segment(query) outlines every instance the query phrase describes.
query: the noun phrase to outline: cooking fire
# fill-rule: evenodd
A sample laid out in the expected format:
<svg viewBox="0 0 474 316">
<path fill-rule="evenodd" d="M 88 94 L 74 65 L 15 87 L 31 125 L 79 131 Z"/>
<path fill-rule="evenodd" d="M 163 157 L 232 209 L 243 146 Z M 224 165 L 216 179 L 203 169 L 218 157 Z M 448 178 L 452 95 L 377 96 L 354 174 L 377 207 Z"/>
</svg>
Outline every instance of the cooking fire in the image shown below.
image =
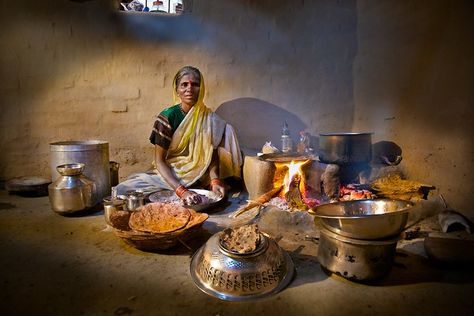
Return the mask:
<svg viewBox="0 0 474 316">
<path fill-rule="evenodd" d="M 240 208 L 235 216 L 257 206 L 272 205 L 284 210 L 306 211 L 319 205 L 333 202 L 372 199 L 383 197 L 402 199 L 426 199 L 429 192 L 434 187 L 414 181 L 403 179 L 393 166 L 381 165 L 373 165 L 368 162 L 346 163 L 337 164 L 333 163 L 322 163 L 315 157 L 304 157 L 304 160 L 296 156 L 288 161 L 270 161 L 274 166 L 273 175 L 269 175 L 272 189 L 250 200 L 247 205 Z M 262 177 L 261 181 L 265 181 L 266 177 Z"/>
</svg>

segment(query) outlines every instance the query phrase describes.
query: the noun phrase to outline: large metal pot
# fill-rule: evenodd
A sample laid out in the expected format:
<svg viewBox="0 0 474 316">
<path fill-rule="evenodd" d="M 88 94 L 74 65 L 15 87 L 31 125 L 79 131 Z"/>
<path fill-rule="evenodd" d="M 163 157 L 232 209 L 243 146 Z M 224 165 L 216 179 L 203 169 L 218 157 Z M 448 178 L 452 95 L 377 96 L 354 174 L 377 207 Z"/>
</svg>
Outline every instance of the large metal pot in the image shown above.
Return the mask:
<svg viewBox="0 0 474 316">
<path fill-rule="evenodd" d="M 52 178 L 54 182 L 60 175 L 55 168 L 60 165 L 75 163 L 81 163 L 85 164 L 84 175 L 95 182 L 97 193 L 92 203 L 96 204 L 100 203 L 104 197 L 109 196 L 111 188 L 110 181 L 109 148 L 109 142 L 97 140 L 90 140 L 86 141 L 65 141 L 50 143 L 51 158 L 50 163 Z"/>
<path fill-rule="evenodd" d="M 322 228 L 320 235 L 318 251 L 318 260 L 321 266 L 330 272 L 335 273 L 345 278 L 355 281 L 367 281 L 377 279 L 386 276 L 392 267 L 396 251 L 396 247 L 399 237 L 389 239 L 377 240 L 362 240 L 344 237 Z"/>
<path fill-rule="evenodd" d="M 370 162 L 372 157 L 372 144 L 371 137 L 372 133 L 331 133 L 327 134 L 320 134 L 319 139 L 319 158 L 321 162 L 329 164 L 345 164 Z"/>
</svg>

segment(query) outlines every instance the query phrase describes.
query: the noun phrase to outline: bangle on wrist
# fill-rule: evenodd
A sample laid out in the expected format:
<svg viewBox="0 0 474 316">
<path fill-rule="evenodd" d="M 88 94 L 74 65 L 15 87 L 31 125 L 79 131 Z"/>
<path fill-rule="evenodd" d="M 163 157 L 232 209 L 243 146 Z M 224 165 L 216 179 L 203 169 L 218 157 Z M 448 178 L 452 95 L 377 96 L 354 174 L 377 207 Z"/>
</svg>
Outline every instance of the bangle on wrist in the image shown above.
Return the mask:
<svg viewBox="0 0 474 316">
<path fill-rule="evenodd" d="M 183 185 L 181 185 L 177 187 L 175 191 L 176 195 L 181 199 L 184 194 L 184 193 L 188 191 L 188 189 Z"/>
<path fill-rule="evenodd" d="M 221 182 L 219 178 L 215 178 L 210 181 L 210 185 L 211 187 L 215 185 L 218 185 L 223 187 L 224 186 L 222 182 Z"/>
</svg>

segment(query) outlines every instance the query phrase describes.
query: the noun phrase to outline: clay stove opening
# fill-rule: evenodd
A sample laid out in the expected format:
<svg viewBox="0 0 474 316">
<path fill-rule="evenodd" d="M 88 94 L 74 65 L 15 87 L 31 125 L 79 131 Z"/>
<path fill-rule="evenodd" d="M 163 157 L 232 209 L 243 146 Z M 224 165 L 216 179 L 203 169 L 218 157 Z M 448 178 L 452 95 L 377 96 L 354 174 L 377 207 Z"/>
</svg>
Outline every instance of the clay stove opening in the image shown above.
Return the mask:
<svg viewBox="0 0 474 316">
<path fill-rule="evenodd" d="M 278 197 L 286 201 L 289 207 L 294 209 L 305 210 L 320 204 L 320 191 L 319 182 L 312 184 L 307 171 L 312 167 L 312 161 L 308 159 L 304 160 L 293 160 L 289 162 L 275 162 L 275 172 L 273 178 L 273 188 L 281 188 L 278 193 Z M 315 187 L 314 184 L 318 184 Z"/>
</svg>

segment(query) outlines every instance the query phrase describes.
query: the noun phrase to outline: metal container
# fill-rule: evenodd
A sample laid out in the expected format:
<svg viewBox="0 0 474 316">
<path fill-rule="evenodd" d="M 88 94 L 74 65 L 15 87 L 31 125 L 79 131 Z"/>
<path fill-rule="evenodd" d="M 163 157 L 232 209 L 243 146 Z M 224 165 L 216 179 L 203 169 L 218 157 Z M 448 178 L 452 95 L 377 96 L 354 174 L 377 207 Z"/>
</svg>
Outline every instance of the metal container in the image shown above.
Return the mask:
<svg viewBox="0 0 474 316">
<path fill-rule="evenodd" d="M 322 228 L 320 235 L 318 250 L 318 260 L 320 264 L 324 269 L 348 279 L 355 281 L 367 281 L 381 278 L 387 275 L 392 267 L 396 251 L 396 247 L 399 237 L 382 240 L 362 240 L 344 237 L 331 232 Z"/>
<path fill-rule="evenodd" d="M 278 245 L 274 240 L 262 234 L 262 241 L 257 249 L 251 253 L 243 254 L 234 253 L 225 249 L 220 241 L 221 232 L 212 236 L 193 256 L 190 267 L 190 272 L 194 282 L 203 292 L 222 300 L 237 301 L 246 301 L 264 297 L 278 292 L 285 288 L 291 281 L 294 273 L 294 265 L 289 255 L 283 250 Z"/>
<path fill-rule="evenodd" d="M 185 205 L 186 208 L 190 208 L 198 212 L 206 211 L 207 213 L 212 212 L 213 208 L 217 207 L 224 200 L 224 196 L 220 196 L 212 191 L 201 189 L 188 189 L 191 191 L 201 195 L 207 198 L 208 202 L 199 204 L 191 205 Z M 165 203 L 170 202 L 181 203 L 181 199 L 177 196 L 175 192 L 171 190 L 163 190 L 155 192 L 149 195 L 148 198 L 151 202 L 163 202 Z"/>
<path fill-rule="evenodd" d="M 50 163 L 52 178 L 53 182 L 61 175 L 56 170 L 56 166 L 64 164 L 79 163 L 85 164 L 85 168 L 83 174 L 95 182 L 97 190 L 97 194 L 93 202 L 96 204 L 100 203 L 104 197 L 109 196 L 111 187 L 110 182 L 109 147 L 108 142 L 97 140 L 90 140 L 86 141 L 65 141 L 50 143 L 51 158 Z"/>
<path fill-rule="evenodd" d="M 131 190 L 132 191 L 127 191 L 125 196 L 126 198 L 126 210 L 131 211 L 133 211 L 138 208 L 144 205 L 144 193 L 139 191 Z"/>
<path fill-rule="evenodd" d="M 347 201 L 325 204 L 320 205 L 310 210 L 310 213 L 321 219 L 323 227 L 333 232 L 345 237 L 369 240 L 381 239 L 401 234 L 408 220 L 408 211 L 413 206 L 412 202 L 400 200 L 388 199 L 374 199 L 372 200 L 361 200 Z"/>
<path fill-rule="evenodd" d="M 319 139 L 319 158 L 321 162 L 329 164 L 340 164 L 340 165 L 356 163 L 363 163 L 370 162 L 372 158 L 372 144 L 371 137 L 372 133 L 330 133 L 328 134 L 320 134 Z"/>
<path fill-rule="evenodd" d="M 112 226 L 112 224 L 110 219 L 112 215 L 113 214 L 118 211 L 124 211 L 126 206 L 126 204 L 125 206 L 126 200 L 120 197 L 114 197 L 110 196 L 103 199 L 104 211 L 104 216 L 106 223 Z"/>
<path fill-rule="evenodd" d="M 85 165 L 81 163 L 75 163 L 73 164 L 66 164 L 57 166 L 57 170 L 60 175 L 61 176 L 48 186 L 49 198 L 52 209 L 57 213 L 62 214 L 70 214 L 81 211 L 87 210 L 95 205 L 94 201 L 96 194 L 95 182 L 82 175 Z"/>
</svg>

